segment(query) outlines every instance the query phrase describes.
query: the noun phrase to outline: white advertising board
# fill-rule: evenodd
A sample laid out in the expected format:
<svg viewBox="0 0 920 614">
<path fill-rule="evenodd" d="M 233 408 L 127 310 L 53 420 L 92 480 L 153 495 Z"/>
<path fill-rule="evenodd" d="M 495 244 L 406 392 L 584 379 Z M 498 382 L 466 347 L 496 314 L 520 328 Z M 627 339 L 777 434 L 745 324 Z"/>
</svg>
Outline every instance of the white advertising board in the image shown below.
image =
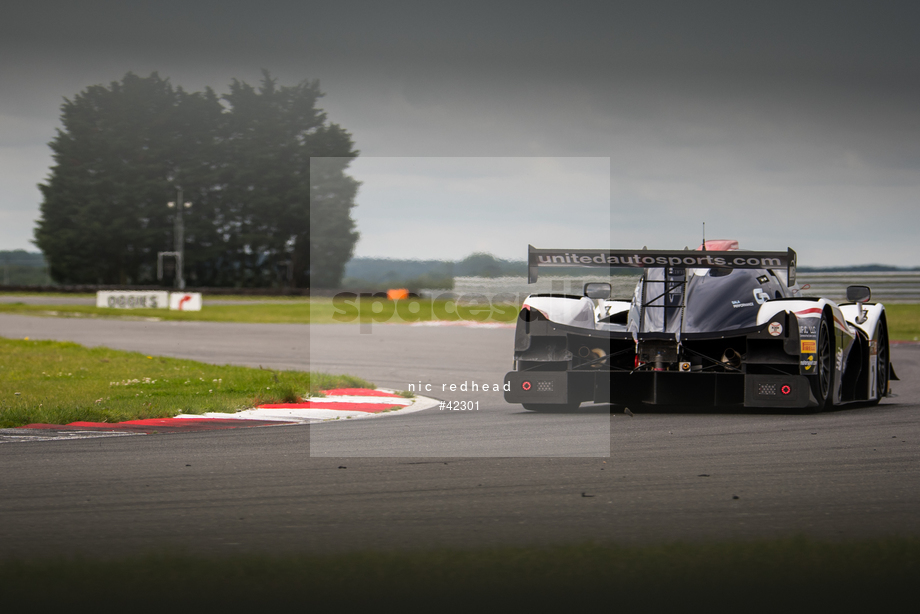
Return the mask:
<svg viewBox="0 0 920 614">
<path fill-rule="evenodd" d="M 116 308 L 125 309 L 148 308 L 159 308 L 166 309 L 169 305 L 169 293 L 164 291 L 97 291 L 97 308 Z"/>
<path fill-rule="evenodd" d="M 201 293 L 192 293 L 172 292 L 169 297 L 169 307 L 171 310 L 194 311 L 200 311 L 202 308 L 202 297 Z"/>
</svg>

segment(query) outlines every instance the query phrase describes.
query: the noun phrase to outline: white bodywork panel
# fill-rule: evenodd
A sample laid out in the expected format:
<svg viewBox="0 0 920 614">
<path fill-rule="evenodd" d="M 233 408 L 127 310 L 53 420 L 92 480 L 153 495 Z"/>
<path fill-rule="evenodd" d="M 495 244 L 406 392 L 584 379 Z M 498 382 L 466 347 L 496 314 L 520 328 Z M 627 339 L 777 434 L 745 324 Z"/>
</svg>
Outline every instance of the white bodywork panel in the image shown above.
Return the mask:
<svg viewBox="0 0 920 614">
<path fill-rule="evenodd" d="M 877 342 L 879 326 L 885 307 L 881 304 L 863 305 L 866 320 L 861 323 L 856 322 L 860 312 L 858 304 L 850 304 L 839 306 L 832 301 L 823 298 L 818 300 L 768 301 L 760 307 L 757 320 L 758 325 L 766 324 L 778 313 L 786 312 L 795 315 L 800 326 L 813 326 L 809 322 L 814 322 L 822 317 L 825 307 L 829 308 L 833 316 L 836 335 L 836 369 L 839 374 L 847 357 L 842 351 L 845 346 L 848 353 L 852 346 L 846 341 L 854 339 L 861 333 L 868 341 L 869 354 L 866 366 L 868 370 L 868 395 L 870 399 L 878 396 L 877 365 Z M 835 383 L 835 395 L 839 395 L 841 382 L 838 377 Z"/>
<path fill-rule="evenodd" d="M 600 300 L 595 310 L 596 324 L 597 330 L 616 331 L 626 331 L 626 324 L 612 323 L 605 320 L 617 314 L 628 313 L 632 302 L 619 300 Z"/>
<path fill-rule="evenodd" d="M 523 306 L 538 310 L 551 321 L 575 327 L 592 329 L 596 329 L 595 308 L 594 302 L 586 297 L 573 298 L 560 296 L 531 296 L 524 300 Z"/>
</svg>

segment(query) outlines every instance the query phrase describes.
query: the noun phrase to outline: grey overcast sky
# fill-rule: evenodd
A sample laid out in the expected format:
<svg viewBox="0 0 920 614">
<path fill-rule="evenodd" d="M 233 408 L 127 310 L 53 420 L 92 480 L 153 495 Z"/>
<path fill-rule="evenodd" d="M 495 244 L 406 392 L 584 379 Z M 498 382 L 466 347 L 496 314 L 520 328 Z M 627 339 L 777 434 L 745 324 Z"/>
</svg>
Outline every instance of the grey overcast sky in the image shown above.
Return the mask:
<svg viewBox="0 0 920 614">
<path fill-rule="evenodd" d="M 363 183 L 354 215 L 363 234 L 357 255 L 454 259 L 475 250 L 522 259 L 528 242 L 543 247 L 681 248 L 698 242 L 703 221 L 709 238 L 736 238 L 748 249 L 797 249 L 801 266 L 874 263 L 920 266 L 920 2 L 653 2 L 395 2 L 83 1 L 36 1 L 4 7 L 0 30 L 0 249 L 29 248 L 41 198 L 36 185 L 46 178 L 51 161 L 47 145 L 59 123 L 60 103 L 89 85 L 120 79 L 128 70 L 145 76 L 154 70 L 190 91 L 210 85 L 221 93 L 233 77 L 255 83 L 265 67 L 284 84 L 319 78 L 328 116 L 351 132 L 361 155 L 353 174 Z"/>
</svg>

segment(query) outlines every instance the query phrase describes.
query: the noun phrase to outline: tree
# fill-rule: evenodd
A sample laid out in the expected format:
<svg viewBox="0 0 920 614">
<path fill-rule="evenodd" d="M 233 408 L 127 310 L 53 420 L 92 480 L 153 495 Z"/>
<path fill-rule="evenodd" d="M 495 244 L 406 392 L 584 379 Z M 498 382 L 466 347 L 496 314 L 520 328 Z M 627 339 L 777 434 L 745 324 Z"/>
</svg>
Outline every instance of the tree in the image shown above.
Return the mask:
<svg viewBox="0 0 920 614">
<path fill-rule="evenodd" d="M 341 282 L 346 264 L 351 258 L 358 235 L 349 213 L 350 207 L 357 193 L 358 183 L 344 172 L 351 159 L 339 157 L 316 157 L 311 162 L 311 211 L 313 215 L 309 230 L 310 242 L 298 241 L 300 246 L 307 245 L 310 250 L 297 252 L 297 263 L 304 265 L 312 287 L 337 287 Z M 340 136 L 329 135 L 332 141 Z"/>
<path fill-rule="evenodd" d="M 317 82 L 304 82 L 292 87 L 279 87 L 266 71 L 258 90 L 235 79 L 223 101 L 209 88 L 200 93 L 187 93 L 154 73 L 145 78 L 128 73 L 121 82 L 88 88 L 62 105 L 62 128 L 51 143 L 55 162 L 47 183 L 40 186 L 44 196 L 35 241 L 49 259 L 52 277 L 58 281 L 108 284 L 149 283 L 154 279 L 156 252 L 173 250 L 172 214 L 164 205 L 175 198 L 176 185 L 194 205 L 185 216 L 186 277 L 192 285 L 265 286 L 277 284 L 290 276 L 296 285 L 310 283 L 310 157 L 336 157 L 341 161 L 323 181 L 339 190 L 331 207 L 325 197 L 317 223 L 338 240 L 336 250 L 323 250 L 324 258 L 349 258 L 357 237 L 350 214 L 358 184 L 344 173 L 355 152 L 349 133 L 331 123 L 315 104 L 322 95 Z M 345 262 L 320 261 L 324 283 L 337 285 Z"/>
<path fill-rule="evenodd" d="M 44 196 L 35 241 L 49 259 L 51 276 L 57 280 L 96 283 L 129 283 L 137 279 L 139 269 L 161 245 L 167 224 L 163 204 L 170 178 L 169 153 L 171 142 L 177 140 L 175 119 L 179 93 L 155 73 L 144 80 L 130 73 L 120 82 L 113 82 L 110 88 L 94 85 L 62 105 L 62 128 L 51 144 L 55 162 L 48 183 L 39 186 Z"/>
<path fill-rule="evenodd" d="M 320 283 L 335 286 L 340 282 L 344 265 L 350 257 L 357 238 L 350 215 L 358 184 L 345 174 L 346 167 L 357 153 L 348 133 L 336 124 L 326 124 L 326 114 L 315 106 L 322 94 L 316 81 L 304 82 L 292 87 L 278 87 L 268 72 L 264 72 L 259 89 L 234 79 L 224 100 L 231 106 L 226 118 L 224 161 L 226 173 L 222 180 L 220 216 L 225 233 L 236 230 L 234 240 L 227 245 L 237 251 L 234 260 L 246 262 L 245 272 L 257 278 L 269 279 L 281 261 L 292 268 L 295 284 L 316 285 L 310 276 L 310 223 L 323 228 L 323 236 L 334 235 L 347 242 L 335 250 L 326 250 L 318 263 L 324 272 Z M 329 167 L 323 165 L 324 196 L 332 185 L 336 191 L 334 207 L 330 207 L 325 197 L 311 207 L 311 160 L 315 163 L 330 157 L 340 160 Z M 311 221 L 311 211 L 319 211 L 319 216 Z"/>
</svg>

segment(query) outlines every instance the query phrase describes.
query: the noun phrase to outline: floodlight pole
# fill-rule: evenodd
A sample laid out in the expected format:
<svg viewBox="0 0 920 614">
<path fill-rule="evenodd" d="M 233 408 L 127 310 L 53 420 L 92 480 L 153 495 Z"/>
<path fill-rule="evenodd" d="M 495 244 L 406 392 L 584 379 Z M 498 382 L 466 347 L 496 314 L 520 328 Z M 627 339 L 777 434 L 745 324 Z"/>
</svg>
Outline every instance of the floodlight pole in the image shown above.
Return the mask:
<svg viewBox="0 0 920 614">
<path fill-rule="evenodd" d="M 191 207 L 191 202 L 184 202 L 182 188 L 177 186 L 177 201 L 166 204 L 170 208 L 176 207 L 176 212 L 174 232 L 174 248 L 176 255 L 176 269 L 177 273 L 176 278 L 176 283 L 179 290 L 185 290 L 184 267 L 184 235 L 183 210 Z"/>
</svg>

